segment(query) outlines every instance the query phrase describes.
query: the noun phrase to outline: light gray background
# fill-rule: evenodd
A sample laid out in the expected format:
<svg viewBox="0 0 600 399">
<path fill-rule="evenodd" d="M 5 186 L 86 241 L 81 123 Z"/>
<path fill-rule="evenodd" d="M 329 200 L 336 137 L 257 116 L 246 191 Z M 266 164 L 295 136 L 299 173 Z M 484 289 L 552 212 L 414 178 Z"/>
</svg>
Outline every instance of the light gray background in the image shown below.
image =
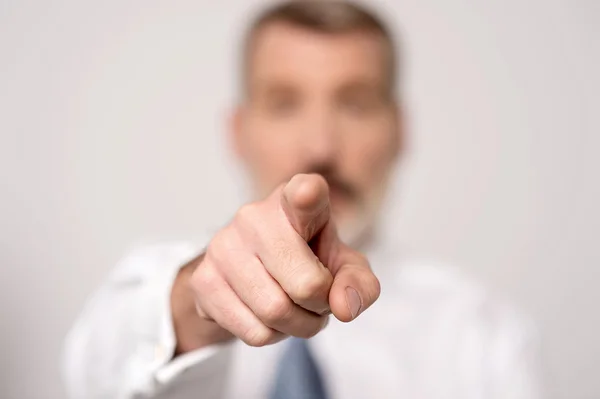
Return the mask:
<svg viewBox="0 0 600 399">
<path fill-rule="evenodd" d="M 142 238 L 179 237 L 225 222 L 241 200 L 240 175 L 227 153 L 223 121 L 235 94 L 235 45 L 242 23 L 257 1 L 79 1 L 5 0 L 0 3 L 0 252 L 1 268 L 0 397 L 5 398 L 62 398 L 58 367 L 61 339 L 87 296 L 127 247 Z M 600 356 L 599 265 L 599 134 L 597 121 L 599 8 L 597 1 L 520 0 L 502 1 L 391 0 L 383 3 L 388 19 L 400 22 L 407 49 L 407 97 L 410 105 L 411 151 L 392 195 L 388 229 L 411 248 L 452 261 L 520 305 L 533 316 L 543 334 L 550 378 L 560 396 L 567 398 L 600 398 L 599 362 Z"/>
</svg>

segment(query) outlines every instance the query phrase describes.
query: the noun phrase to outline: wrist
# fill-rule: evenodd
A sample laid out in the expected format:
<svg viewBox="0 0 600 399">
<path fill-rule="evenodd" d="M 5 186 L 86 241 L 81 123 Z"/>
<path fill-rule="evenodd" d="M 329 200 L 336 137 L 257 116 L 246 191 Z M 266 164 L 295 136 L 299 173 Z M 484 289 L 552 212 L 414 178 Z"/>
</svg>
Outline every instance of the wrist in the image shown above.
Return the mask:
<svg viewBox="0 0 600 399">
<path fill-rule="evenodd" d="M 196 311 L 195 300 L 195 295 L 190 282 L 191 277 L 195 269 L 202 262 L 203 256 L 202 254 L 181 268 L 174 282 L 171 294 L 171 308 L 176 340 L 176 347 L 174 356 L 176 356 L 214 344 L 221 343 L 232 339 L 233 335 L 214 322 L 200 317 Z"/>
</svg>

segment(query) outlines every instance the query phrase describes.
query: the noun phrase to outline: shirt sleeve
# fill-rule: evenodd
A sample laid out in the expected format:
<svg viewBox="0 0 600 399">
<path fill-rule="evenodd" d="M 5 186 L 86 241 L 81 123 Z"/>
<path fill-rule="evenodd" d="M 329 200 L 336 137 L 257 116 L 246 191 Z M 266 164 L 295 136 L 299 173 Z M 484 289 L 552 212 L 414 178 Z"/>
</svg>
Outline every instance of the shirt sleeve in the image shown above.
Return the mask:
<svg viewBox="0 0 600 399">
<path fill-rule="evenodd" d="M 104 283 L 92 296 L 66 338 L 63 361 L 63 373 L 69 397 L 73 399 L 118 398 L 147 398 L 170 397 L 175 387 L 178 393 L 193 389 L 195 398 L 222 398 L 231 351 L 230 345 L 213 345 L 178 357 L 173 359 L 176 343 L 170 304 L 171 288 L 179 269 L 200 252 L 202 247 L 189 244 L 152 246 L 133 251 L 119 263 Z"/>
</svg>

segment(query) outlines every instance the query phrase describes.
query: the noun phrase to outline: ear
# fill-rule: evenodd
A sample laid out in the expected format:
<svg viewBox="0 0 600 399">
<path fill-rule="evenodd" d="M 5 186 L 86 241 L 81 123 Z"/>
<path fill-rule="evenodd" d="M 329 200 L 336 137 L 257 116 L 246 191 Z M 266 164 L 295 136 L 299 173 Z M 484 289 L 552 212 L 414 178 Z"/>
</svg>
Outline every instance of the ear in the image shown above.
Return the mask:
<svg viewBox="0 0 600 399">
<path fill-rule="evenodd" d="M 243 106 L 238 104 L 234 109 L 230 112 L 228 120 L 229 146 L 231 151 L 235 156 L 238 160 L 243 162 L 245 158 L 245 154 L 243 140 L 243 127 L 244 111 Z"/>
</svg>

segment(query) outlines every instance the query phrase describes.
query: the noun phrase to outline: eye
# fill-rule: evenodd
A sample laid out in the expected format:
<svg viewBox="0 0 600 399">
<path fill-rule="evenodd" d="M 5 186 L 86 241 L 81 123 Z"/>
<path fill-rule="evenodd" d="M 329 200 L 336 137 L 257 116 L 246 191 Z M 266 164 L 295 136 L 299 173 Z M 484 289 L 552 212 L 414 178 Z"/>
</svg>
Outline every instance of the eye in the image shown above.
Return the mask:
<svg viewBox="0 0 600 399">
<path fill-rule="evenodd" d="M 283 96 L 281 97 L 277 97 L 273 98 L 268 101 L 268 108 L 270 112 L 277 114 L 287 114 L 292 112 L 297 106 L 297 101 L 294 97 L 290 96 Z"/>
<path fill-rule="evenodd" d="M 352 97 L 347 97 L 342 100 L 342 106 L 345 110 L 350 112 L 354 114 L 362 114 L 367 113 L 374 109 L 376 105 L 374 101 L 364 96 L 350 96 Z"/>
</svg>

